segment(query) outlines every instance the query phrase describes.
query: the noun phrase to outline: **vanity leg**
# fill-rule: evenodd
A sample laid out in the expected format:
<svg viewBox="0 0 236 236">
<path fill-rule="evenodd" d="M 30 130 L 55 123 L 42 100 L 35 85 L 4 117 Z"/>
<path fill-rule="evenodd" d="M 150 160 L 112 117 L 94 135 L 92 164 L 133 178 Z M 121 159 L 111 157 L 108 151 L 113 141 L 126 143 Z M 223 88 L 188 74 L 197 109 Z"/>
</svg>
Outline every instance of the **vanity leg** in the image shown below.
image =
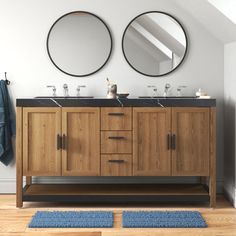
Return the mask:
<svg viewBox="0 0 236 236">
<path fill-rule="evenodd" d="M 16 207 L 21 208 L 23 205 L 22 197 L 23 193 L 23 164 L 22 149 L 23 145 L 22 140 L 22 117 L 23 119 L 22 109 L 21 107 L 17 107 L 17 111 L 16 130 Z"/>
<path fill-rule="evenodd" d="M 213 207 L 213 209 L 216 205 L 216 109 L 214 108 L 210 108 L 210 125 L 211 123 L 210 130 L 210 163 L 209 174 L 210 172 L 209 181 L 209 187 L 210 203 L 210 207 Z"/>
<path fill-rule="evenodd" d="M 21 208 L 23 205 L 22 197 L 23 193 L 23 177 L 19 171 L 17 171 L 16 182 L 16 207 Z"/>
<path fill-rule="evenodd" d="M 32 183 L 32 176 L 26 176 L 26 185 L 31 185 Z"/>
<path fill-rule="evenodd" d="M 216 206 L 216 182 L 215 178 L 211 176 L 209 180 L 209 187 L 210 203 L 210 207 L 215 208 Z"/>
</svg>

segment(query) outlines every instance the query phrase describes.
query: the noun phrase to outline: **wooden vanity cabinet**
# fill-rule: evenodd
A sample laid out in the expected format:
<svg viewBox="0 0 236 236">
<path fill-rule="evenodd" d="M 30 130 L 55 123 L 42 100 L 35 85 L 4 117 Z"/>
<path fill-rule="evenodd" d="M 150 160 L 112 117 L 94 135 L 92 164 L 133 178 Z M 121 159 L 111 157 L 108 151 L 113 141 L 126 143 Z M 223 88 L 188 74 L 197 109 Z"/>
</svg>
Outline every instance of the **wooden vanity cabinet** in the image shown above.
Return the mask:
<svg viewBox="0 0 236 236">
<path fill-rule="evenodd" d="M 62 172 L 62 176 L 96 176 L 100 175 L 100 108 L 62 108 Z"/>
<path fill-rule="evenodd" d="M 100 175 L 100 108 L 23 108 L 23 174 L 26 176 L 94 176 Z"/>
<path fill-rule="evenodd" d="M 216 199 L 215 146 L 216 133 L 215 107 L 122 107 L 65 107 L 61 108 L 49 107 L 17 107 L 17 140 L 16 144 L 17 160 L 17 206 L 22 207 L 22 200 L 36 200 L 41 198 L 27 195 L 27 188 L 31 186 L 36 189 L 41 187 L 36 184 L 31 184 L 31 176 L 107 176 L 126 177 L 131 176 L 135 177 L 148 176 L 201 176 L 209 187 L 209 191 L 201 185 L 181 186 L 177 190 L 173 190 L 172 198 L 178 197 L 181 190 L 184 198 L 186 194 L 195 200 L 201 195 L 202 199 L 210 199 L 210 205 L 214 208 Z M 165 194 L 169 196 L 170 190 L 159 190 L 154 187 L 149 191 L 152 198 L 153 191 L 162 199 Z M 71 200 L 76 200 L 77 187 L 72 187 Z M 26 190 L 22 191 L 23 181 L 23 176 L 27 177 Z M 119 189 L 115 198 L 119 199 Z M 47 198 L 47 189 L 44 196 Z M 148 190 L 148 185 L 143 188 Z M 61 195 L 65 195 L 62 189 Z M 98 192 L 98 196 L 103 195 Z M 140 198 L 145 195 L 141 194 Z"/>
<path fill-rule="evenodd" d="M 203 108 L 180 107 L 176 108 L 133 108 L 133 124 L 134 128 L 133 133 L 133 161 L 134 159 L 133 170 L 134 175 L 149 176 L 209 176 L 210 164 L 210 143 L 214 142 L 210 138 L 210 132 L 211 128 L 210 121 L 210 108 Z"/>
<path fill-rule="evenodd" d="M 209 153 L 210 149 L 210 125 L 209 121 L 210 117 L 210 108 L 172 108 L 172 134 L 174 145 L 172 152 L 172 176 L 209 176 L 209 163 L 210 157 Z"/>
<path fill-rule="evenodd" d="M 23 108 L 23 129 L 22 135 L 23 143 L 22 141 L 23 167 L 23 175 L 28 176 L 57 176 L 61 175 L 61 151 L 58 142 L 60 138 L 61 130 L 61 108 Z"/>
<path fill-rule="evenodd" d="M 133 151 L 132 148 L 133 144 L 132 129 L 132 108 L 108 107 L 102 107 L 101 110 L 101 176 L 132 176 L 133 171 L 132 170 L 133 162 L 132 155 Z"/>
<path fill-rule="evenodd" d="M 171 124 L 171 108 L 133 108 L 133 174 L 136 176 L 171 176 L 171 153 L 170 146 Z"/>
</svg>

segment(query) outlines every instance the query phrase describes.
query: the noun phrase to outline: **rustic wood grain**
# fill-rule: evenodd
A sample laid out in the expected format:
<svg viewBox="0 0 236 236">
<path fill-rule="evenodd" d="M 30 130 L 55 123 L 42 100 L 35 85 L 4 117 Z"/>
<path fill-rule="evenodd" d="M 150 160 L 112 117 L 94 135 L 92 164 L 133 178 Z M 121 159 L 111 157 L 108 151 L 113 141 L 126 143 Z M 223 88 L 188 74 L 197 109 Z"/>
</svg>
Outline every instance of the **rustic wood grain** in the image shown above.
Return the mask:
<svg viewBox="0 0 236 236">
<path fill-rule="evenodd" d="M 23 175 L 28 176 L 61 176 L 61 151 L 57 149 L 57 135 L 61 133 L 61 112 L 60 108 L 23 108 Z"/>
<path fill-rule="evenodd" d="M 168 136 L 171 132 L 171 108 L 133 108 L 133 176 L 171 176 L 171 149 L 168 150 Z"/>
<path fill-rule="evenodd" d="M 62 135 L 66 135 L 66 149 L 62 151 L 62 176 L 96 176 L 100 175 L 100 108 L 90 108 L 62 108 Z"/>
<path fill-rule="evenodd" d="M 128 154 L 132 153 L 132 132 L 130 131 L 101 131 L 101 153 L 104 154 L 120 154 L 124 153 Z M 122 137 L 125 139 L 110 139 L 110 137 Z"/>
<path fill-rule="evenodd" d="M 112 107 L 108 107 L 106 108 L 101 108 L 101 130 L 132 130 L 132 108 L 126 108 Z M 117 115 L 109 115 L 109 113 L 121 113 L 125 114 L 121 116 Z"/>
<path fill-rule="evenodd" d="M 209 130 L 209 108 L 189 108 L 191 107 L 184 108 L 180 107 L 178 108 L 172 108 L 172 135 L 175 134 L 176 136 L 176 149 L 172 151 L 172 176 L 209 176 Z"/>
<path fill-rule="evenodd" d="M 143 205 L 134 205 L 130 206 L 124 205 L 110 205 L 106 206 L 96 205 L 83 205 L 85 204 L 68 205 L 48 203 L 25 203 L 25 207 L 19 210 L 15 208 L 15 195 L 0 195 L 0 236 L 44 236 L 65 235 L 72 236 L 76 235 L 81 236 L 158 236 L 170 236 L 174 235 L 181 236 L 236 236 L 236 211 L 228 202 L 221 197 L 218 197 L 216 208 L 213 210 L 206 205 L 187 205 L 183 206 L 178 204 L 158 204 L 145 206 Z M 121 221 L 122 219 L 121 214 L 123 210 L 164 210 L 162 211 L 171 210 L 196 210 L 201 212 L 208 225 L 208 228 L 201 229 L 169 228 L 148 228 L 126 229 L 121 227 Z M 114 211 L 114 228 L 108 228 L 92 229 L 86 228 L 67 228 L 47 229 L 43 228 L 39 229 L 30 229 L 26 227 L 37 210 L 77 210 L 75 211 L 84 210 L 109 210 Z"/>
</svg>

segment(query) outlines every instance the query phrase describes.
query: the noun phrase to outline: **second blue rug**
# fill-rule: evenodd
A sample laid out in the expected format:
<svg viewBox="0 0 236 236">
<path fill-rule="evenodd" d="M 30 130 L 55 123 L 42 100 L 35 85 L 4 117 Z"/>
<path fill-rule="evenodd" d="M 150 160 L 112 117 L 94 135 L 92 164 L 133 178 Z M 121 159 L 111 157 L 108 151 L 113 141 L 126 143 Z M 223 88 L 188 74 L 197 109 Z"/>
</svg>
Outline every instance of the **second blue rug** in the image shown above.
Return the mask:
<svg viewBox="0 0 236 236">
<path fill-rule="evenodd" d="M 114 219 L 113 212 L 107 211 L 55 211 L 49 212 L 51 211 L 38 211 L 33 217 L 29 225 L 29 228 L 109 228 L 113 227 L 113 223 Z"/>
<path fill-rule="evenodd" d="M 200 212 L 194 211 L 124 211 L 122 215 L 122 226 L 125 228 L 205 228 L 208 226 L 207 225 Z"/>
</svg>

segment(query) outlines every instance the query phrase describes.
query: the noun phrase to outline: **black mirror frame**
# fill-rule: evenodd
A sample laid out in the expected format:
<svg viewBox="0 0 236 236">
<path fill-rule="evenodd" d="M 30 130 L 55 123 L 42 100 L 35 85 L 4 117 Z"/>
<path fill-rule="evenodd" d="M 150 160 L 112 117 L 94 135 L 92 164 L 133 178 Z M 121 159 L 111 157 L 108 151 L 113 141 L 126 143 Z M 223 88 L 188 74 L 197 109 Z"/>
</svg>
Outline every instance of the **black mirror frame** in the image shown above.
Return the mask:
<svg viewBox="0 0 236 236">
<path fill-rule="evenodd" d="M 109 28 L 105 22 L 104 20 L 103 20 L 95 14 L 90 12 L 84 11 L 74 11 L 67 13 L 58 18 L 53 24 L 50 29 L 48 33 L 46 42 L 47 52 L 49 57 L 51 61 L 57 69 L 66 74 L 70 76 L 77 77 L 84 77 L 89 76 L 96 73 L 97 72 L 103 68 L 107 63 L 111 56 L 111 55 L 113 48 L 113 41 L 111 32 Z M 110 51 L 107 58 L 103 64 L 99 68 L 92 72 L 87 74 L 81 75 L 72 74 L 67 72 L 63 70 L 55 63 L 50 54 L 49 47 L 49 40 L 50 34 L 52 30 L 56 23 L 66 16 L 74 13 L 83 13 L 91 15 L 95 17 L 103 23 L 106 28 L 108 32 L 110 37 L 111 43 Z"/>
<path fill-rule="evenodd" d="M 140 14 L 131 20 L 130 22 L 125 29 L 122 38 L 122 51 L 126 61 L 130 66 L 132 68 L 137 72 L 143 75 L 150 77 L 161 77 L 169 74 L 175 71 L 183 62 L 187 54 L 189 45 L 188 40 L 187 34 L 183 26 L 180 22 L 180 21 L 176 19 L 177 18 L 168 13 L 160 11 L 149 11 Z M 170 71 L 166 73 L 158 75 L 151 75 L 144 73 L 140 71 L 131 64 L 126 56 L 124 48 L 124 39 L 126 32 L 128 28 L 132 23 L 135 20 L 139 17 L 145 14 L 149 14 L 150 13 L 160 13 L 168 16 L 172 18 L 179 24 L 183 31 L 185 36 L 186 42 L 186 49 L 183 57 L 179 64 L 174 68 Z"/>
</svg>

